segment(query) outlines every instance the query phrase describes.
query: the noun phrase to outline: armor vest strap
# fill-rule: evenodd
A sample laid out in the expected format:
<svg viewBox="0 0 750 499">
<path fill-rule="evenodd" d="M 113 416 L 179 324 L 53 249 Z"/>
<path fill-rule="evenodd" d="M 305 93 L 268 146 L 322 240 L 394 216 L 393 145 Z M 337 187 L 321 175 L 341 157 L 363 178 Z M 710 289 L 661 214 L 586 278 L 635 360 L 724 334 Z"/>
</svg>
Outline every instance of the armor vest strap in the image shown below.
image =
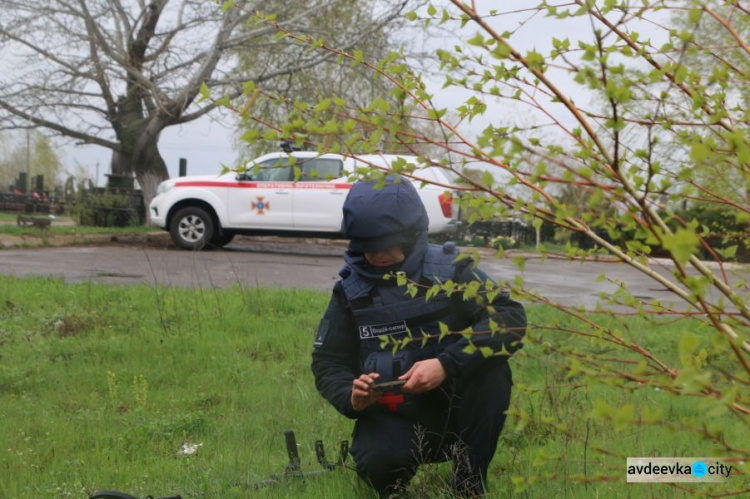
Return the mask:
<svg viewBox="0 0 750 499">
<path fill-rule="evenodd" d="M 348 274 L 342 278 L 342 286 L 346 297 L 349 301 L 364 297 L 368 295 L 373 287 L 373 283 L 362 278 L 355 272 L 346 266 L 341 272 L 341 274 Z"/>
<path fill-rule="evenodd" d="M 430 245 L 426 253 L 422 273 L 423 277 L 431 281 L 435 284 L 442 283 L 455 278 L 456 266 L 455 260 L 459 252 L 453 242 L 445 242 L 442 247 L 435 245 Z"/>
</svg>

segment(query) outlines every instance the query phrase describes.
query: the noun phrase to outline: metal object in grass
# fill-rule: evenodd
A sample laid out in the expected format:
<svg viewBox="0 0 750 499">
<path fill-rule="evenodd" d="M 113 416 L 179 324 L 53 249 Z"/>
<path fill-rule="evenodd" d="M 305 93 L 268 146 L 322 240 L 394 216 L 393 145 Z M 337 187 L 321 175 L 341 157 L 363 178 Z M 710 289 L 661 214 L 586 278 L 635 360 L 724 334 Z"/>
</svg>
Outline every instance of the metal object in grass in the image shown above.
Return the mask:
<svg viewBox="0 0 750 499">
<path fill-rule="evenodd" d="M 17 219 L 17 225 L 20 226 L 26 227 L 30 225 L 33 228 L 46 229 L 50 227 L 52 221 L 49 217 L 45 218 L 40 218 L 36 217 L 26 216 L 22 214 L 18 214 Z"/>
<path fill-rule="evenodd" d="M 125 493 L 114 491 L 99 491 L 92 494 L 89 499 L 139 499 L 136 497 Z M 155 497 L 150 495 L 145 497 L 148 499 L 182 499 L 182 495 L 174 495 L 159 497 Z"/>
<path fill-rule="evenodd" d="M 284 479 L 293 478 L 304 478 L 318 475 L 344 467 L 348 455 L 349 443 L 347 439 L 340 442 L 340 454 L 337 462 L 332 463 L 327 460 L 322 440 L 316 440 L 315 445 L 316 458 L 322 469 L 303 471 L 301 467 L 301 461 L 298 452 L 296 438 L 293 430 L 289 430 L 284 431 L 288 457 L 289 461 L 284 471 L 281 475 L 273 475 L 267 479 L 254 485 L 256 489 L 278 483 Z"/>
<path fill-rule="evenodd" d="M 301 467 L 301 460 L 299 456 L 295 434 L 291 429 L 284 432 L 289 461 L 282 474 L 276 474 L 254 485 L 255 490 L 284 481 L 289 478 L 305 478 L 318 475 L 344 467 L 348 455 L 349 445 L 348 439 L 340 442 L 340 452 L 337 462 L 330 462 L 326 459 L 323 440 L 316 440 L 315 445 L 316 458 L 322 469 L 303 471 Z M 125 493 L 114 491 L 98 491 L 91 495 L 88 499 L 139 499 L 136 497 Z M 175 495 L 155 498 L 149 495 L 145 499 L 182 499 L 181 495 Z"/>
</svg>

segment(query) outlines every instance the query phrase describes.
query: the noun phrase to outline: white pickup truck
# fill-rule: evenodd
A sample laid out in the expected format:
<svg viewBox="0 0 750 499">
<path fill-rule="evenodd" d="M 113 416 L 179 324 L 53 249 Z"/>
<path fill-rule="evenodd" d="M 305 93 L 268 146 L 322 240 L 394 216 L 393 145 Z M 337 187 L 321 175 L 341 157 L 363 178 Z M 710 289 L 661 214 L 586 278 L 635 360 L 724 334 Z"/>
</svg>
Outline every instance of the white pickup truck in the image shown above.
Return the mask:
<svg viewBox="0 0 750 499">
<path fill-rule="evenodd" d="M 278 152 L 262 156 L 249 163 L 245 174 L 232 172 L 217 176 L 198 176 L 174 178 L 161 183 L 149 207 L 151 224 L 168 231 L 176 245 L 183 249 L 198 250 L 207 247 L 222 247 L 229 243 L 236 234 L 283 234 L 290 233 L 333 236 L 340 235 L 343 202 L 352 184 L 347 179 L 356 168 L 372 165 L 388 169 L 398 157 L 416 165 L 416 158 L 407 156 L 377 155 L 360 156 L 356 159 L 335 154 L 320 155 L 315 152 L 296 151 L 289 153 Z M 449 172 L 438 166 L 418 169 L 414 176 L 439 185 L 415 183 L 429 215 L 429 234 L 453 233 L 458 229 L 458 204 L 452 202 L 452 178 Z M 300 178 L 295 182 L 294 168 L 299 168 Z M 288 160 L 290 155 L 296 158 L 292 161 Z"/>
</svg>

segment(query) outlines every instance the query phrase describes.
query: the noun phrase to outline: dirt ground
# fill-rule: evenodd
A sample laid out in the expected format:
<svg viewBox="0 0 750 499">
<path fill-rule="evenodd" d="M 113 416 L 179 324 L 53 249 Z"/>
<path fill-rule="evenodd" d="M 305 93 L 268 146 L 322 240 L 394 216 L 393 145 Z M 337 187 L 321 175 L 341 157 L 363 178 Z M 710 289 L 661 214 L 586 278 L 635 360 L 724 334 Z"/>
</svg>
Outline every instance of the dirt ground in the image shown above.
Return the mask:
<svg viewBox="0 0 750 499">
<path fill-rule="evenodd" d="M 108 234 L 100 234 L 40 235 L 24 235 L 20 236 L 7 234 L 0 234 L 0 248 L 11 249 L 33 248 L 40 247 L 58 247 L 93 244 L 98 245 L 121 245 L 125 244 L 167 248 L 174 245 L 166 232 L 155 232 L 143 234 L 122 234 L 118 235 Z"/>
</svg>

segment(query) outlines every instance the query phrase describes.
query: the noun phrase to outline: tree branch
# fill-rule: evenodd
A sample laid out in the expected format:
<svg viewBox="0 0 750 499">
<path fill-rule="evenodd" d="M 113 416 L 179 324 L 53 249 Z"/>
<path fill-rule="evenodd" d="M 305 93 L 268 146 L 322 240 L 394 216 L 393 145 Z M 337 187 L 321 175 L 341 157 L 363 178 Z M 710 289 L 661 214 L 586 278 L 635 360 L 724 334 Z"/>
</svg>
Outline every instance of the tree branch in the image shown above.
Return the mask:
<svg viewBox="0 0 750 499">
<path fill-rule="evenodd" d="M 85 143 L 94 144 L 116 151 L 120 151 L 122 146 L 118 143 L 109 141 L 77 131 L 54 122 L 35 117 L 19 109 L 0 99 L 0 107 L 14 115 L 22 118 L 38 126 L 44 127 L 70 137 L 78 139 Z"/>
<path fill-rule="evenodd" d="M 706 12 L 720 24 L 721 24 L 726 31 L 735 39 L 740 47 L 748 54 L 750 54 L 750 48 L 747 44 L 735 30 L 734 30 L 729 22 L 720 16 L 712 9 L 705 5 L 701 8 Z"/>
</svg>

